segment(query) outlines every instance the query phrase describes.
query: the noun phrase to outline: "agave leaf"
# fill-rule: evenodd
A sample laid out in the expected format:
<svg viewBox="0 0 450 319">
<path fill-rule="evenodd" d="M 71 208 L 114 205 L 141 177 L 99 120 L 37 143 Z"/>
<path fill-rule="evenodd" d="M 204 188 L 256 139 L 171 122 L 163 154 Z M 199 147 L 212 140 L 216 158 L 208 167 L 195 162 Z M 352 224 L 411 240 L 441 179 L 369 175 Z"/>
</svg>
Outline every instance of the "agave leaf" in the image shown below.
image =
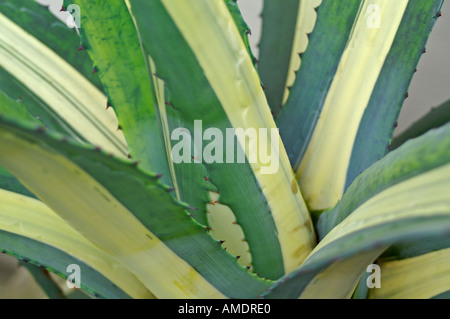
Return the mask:
<svg viewBox="0 0 450 319">
<path fill-rule="evenodd" d="M 79 50 L 79 38 L 75 31 L 68 28 L 64 23 L 59 20 L 46 8 L 34 1 L 20 0 L 0 0 L 0 11 L 1 13 L 48 47 L 76 69 L 86 78 L 96 86 L 99 90 L 103 90 L 102 86 L 97 74 L 92 73 L 92 63 L 89 57 L 85 51 Z M 26 86 L 22 81 L 26 81 L 18 75 L 20 74 L 10 74 L 2 67 L 0 67 L 0 89 L 2 90 L 12 98 L 23 102 L 30 114 L 40 119 L 46 127 L 51 128 L 65 135 L 74 137 L 82 141 L 84 140 L 83 136 L 78 133 L 76 129 L 71 127 L 61 116 L 50 107 L 35 93 Z"/>
<path fill-rule="evenodd" d="M 149 290 L 159 298 L 209 298 L 220 297 L 249 298 L 254 297 L 268 287 L 269 282 L 259 279 L 237 264 L 236 259 L 221 248 L 219 243 L 209 236 L 206 228 L 195 223 L 185 211 L 187 205 L 175 202 L 169 192 L 169 187 L 160 184 L 156 175 L 149 175 L 137 169 L 133 163 L 127 163 L 111 157 L 97 150 L 60 138 L 33 125 L 18 124 L 6 119 L 0 120 L 0 164 L 22 180 L 24 185 L 87 239 L 113 257 L 138 277 Z M 61 178 L 72 182 L 60 184 Z"/>
<path fill-rule="evenodd" d="M 443 0 L 410 0 L 391 2 L 381 0 L 377 1 L 355 0 L 344 4 L 340 1 L 328 1 L 319 7 L 317 22 L 306 52 L 302 57 L 302 64 L 289 98 L 277 120 L 284 142 L 289 146 L 288 153 L 292 164 L 296 170 L 307 203 L 311 210 L 323 210 L 334 206 L 352 181 L 364 170 L 387 153 L 396 121 L 416 65 L 424 50 L 428 36 L 437 18 Z M 331 54 L 328 48 L 334 48 Z"/>
<path fill-rule="evenodd" d="M 391 144 L 391 149 L 394 150 L 400 146 L 408 140 L 419 136 L 425 133 L 430 130 L 441 126 L 445 124 L 450 121 L 450 100 L 437 107 L 432 109 L 431 111 L 414 123 L 402 133 L 394 138 Z"/>
<path fill-rule="evenodd" d="M 276 129 L 257 74 L 229 10 L 223 1 L 198 1 L 194 2 L 176 1 L 132 1 L 131 5 L 145 49 L 155 62 L 156 73 L 167 85 L 166 94 L 168 123 L 172 132 L 177 128 L 184 128 L 194 134 L 194 120 L 202 119 L 202 127 L 196 135 L 201 140 L 206 129 L 217 128 L 224 139 L 227 129 L 239 128 L 246 129 Z M 204 207 L 206 203 L 191 197 L 198 196 L 205 198 L 210 186 L 205 180 L 214 185 L 220 194 L 220 203 L 229 207 L 236 217 L 236 221 L 242 228 L 252 256 L 254 270 L 262 276 L 274 279 L 296 268 L 310 250 L 314 240 L 310 219 L 294 177 L 282 143 L 278 151 L 274 145 L 280 141 L 276 131 L 275 138 L 264 145 L 280 156 L 279 169 L 276 173 L 264 175 L 261 171 L 267 169 L 260 160 L 250 164 L 249 153 L 246 149 L 246 163 L 237 163 L 237 151 L 232 154 L 231 164 L 225 153 L 221 155 L 223 163 L 198 161 L 175 166 L 181 199 L 192 204 L 200 202 L 199 212 L 193 214 L 201 224 L 205 221 Z M 243 150 L 243 139 L 238 139 L 238 150 Z M 259 151 L 253 148 L 254 155 Z M 257 145 L 258 141 L 254 140 L 253 145 Z"/>
<path fill-rule="evenodd" d="M 93 296 L 108 298 L 148 298 L 152 296 L 139 280 L 110 256 L 96 247 L 84 238 L 40 201 L 4 190 L 0 190 L 0 251 L 7 253 L 27 262 L 38 266 L 45 270 L 53 272 L 64 278 L 68 278 L 67 266 L 74 264 L 79 265 L 81 273 L 81 287 Z"/>
<path fill-rule="evenodd" d="M 346 199 L 341 201 L 333 210 L 325 212 L 321 215 L 317 226 L 320 238 L 322 238 L 356 209 L 374 196 L 394 185 L 401 183 L 414 176 L 428 172 L 438 168 L 450 162 L 450 141 L 449 134 L 450 126 L 446 125 L 440 129 L 429 133 L 417 139 L 407 143 L 397 150 L 388 154 L 385 158 L 369 168 L 359 177 L 355 181 L 348 189 L 345 195 Z"/>
<path fill-rule="evenodd" d="M 319 232 L 323 239 L 299 269 L 277 282 L 271 290 L 263 296 L 278 298 L 295 298 L 299 297 L 310 298 L 324 297 L 335 298 L 351 297 L 360 278 L 368 265 L 374 262 L 388 246 L 395 243 L 426 238 L 433 234 L 442 238 L 447 238 L 450 230 L 450 198 L 447 194 L 450 190 L 450 162 L 449 158 L 450 124 L 429 133 L 419 139 L 411 142 L 375 164 L 358 178 L 335 209 L 324 213 L 319 220 Z M 399 170 L 399 158 L 410 160 L 410 166 L 416 166 L 415 171 L 407 167 Z M 417 158 L 416 154 L 428 150 L 428 158 Z M 344 279 L 335 280 L 345 271 Z M 325 292 L 321 289 L 324 285 L 328 286 Z M 337 225 L 334 227 L 322 227 L 325 225 Z M 379 173 L 386 169 L 385 175 Z"/>
<path fill-rule="evenodd" d="M 101 91 L 104 89 L 98 75 L 92 70 L 92 62 L 87 52 L 79 49 L 79 37 L 75 29 L 71 28 L 66 24 L 51 13 L 48 7 L 42 5 L 35 1 L 21 0 L 0 0 L 0 12 L 43 43 L 69 63 Z"/>
<path fill-rule="evenodd" d="M 315 10 L 321 4 L 322 0 L 265 0 L 262 16 L 263 25 L 260 46 L 259 71 L 262 81 L 265 86 L 265 91 L 269 105 L 274 116 L 277 117 L 286 101 L 289 94 L 289 88 L 293 85 L 296 74 L 300 67 L 301 61 L 300 55 L 304 53 L 308 45 L 308 40 L 309 34 L 313 31 L 317 16 Z"/>
<path fill-rule="evenodd" d="M 448 299 L 446 300 L 450 299 L 450 290 L 447 291 L 431 298 L 432 299 Z"/>
<path fill-rule="evenodd" d="M 418 256 L 400 260 L 386 260 L 379 263 L 381 270 L 381 288 L 377 289 L 371 289 L 369 293 L 369 298 L 388 299 L 386 298 L 403 299 L 423 299 L 430 298 L 437 296 L 450 290 L 450 247 Z"/>
<path fill-rule="evenodd" d="M 106 98 L 102 92 L 66 61 L 44 43 L 21 27 L 14 21 L 21 17 L 13 10 L 10 14 L 13 20 L 5 15 L 0 13 L 0 22 L 2 30 L 0 41 L 0 66 L 8 73 L 13 76 L 37 98 L 40 102 L 45 103 L 47 110 L 51 110 L 53 115 L 57 114 L 60 123 L 66 123 L 79 135 L 86 140 L 120 156 L 124 157 L 128 154 L 126 142 L 121 132 L 117 132 L 117 120 L 113 111 L 105 112 Z M 33 24 L 26 24 L 26 29 L 32 28 Z M 27 1 L 32 5 L 37 5 L 33 1 Z M 40 6 L 37 10 L 47 10 Z M 59 41 L 59 46 L 64 42 Z M 34 107 L 38 107 L 35 103 Z"/>
<path fill-rule="evenodd" d="M 136 28 L 125 1 L 94 1 L 77 0 L 73 1 L 65 1 L 66 6 L 73 3 L 78 5 L 82 14 L 82 23 L 80 31 L 82 46 L 89 54 L 104 86 L 108 98 L 118 117 L 120 127 L 123 131 L 129 145 L 131 157 L 140 162 L 142 168 L 151 172 L 156 172 L 163 175 L 162 179 L 168 186 L 172 184 L 169 171 L 163 139 L 158 122 L 152 93 L 151 78 L 147 71 L 146 58 L 143 53 Z"/>
</svg>

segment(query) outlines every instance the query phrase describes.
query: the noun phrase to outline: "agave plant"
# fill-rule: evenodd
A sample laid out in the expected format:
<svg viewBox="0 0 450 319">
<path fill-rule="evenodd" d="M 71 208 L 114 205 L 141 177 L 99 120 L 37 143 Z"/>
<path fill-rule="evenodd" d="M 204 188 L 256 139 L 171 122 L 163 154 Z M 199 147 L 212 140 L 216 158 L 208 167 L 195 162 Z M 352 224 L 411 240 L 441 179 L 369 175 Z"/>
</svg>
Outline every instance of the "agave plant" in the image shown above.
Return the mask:
<svg viewBox="0 0 450 319">
<path fill-rule="evenodd" d="M 450 286 L 450 129 L 448 104 L 436 110 L 391 145 L 394 128 L 412 78 L 432 28 L 440 14 L 443 0 L 265 0 L 259 59 L 254 56 L 248 42 L 249 31 L 235 0 L 69 0 L 63 6 L 75 19 L 77 31 L 69 28 L 38 3 L 28 0 L 0 0 L 0 174 L 0 250 L 25 262 L 38 277 L 48 271 L 72 281 L 76 269 L 81 289 L 91 296 L 102 298 L 410 298 L 448 297 Z M 58 295 L 50 283 L 41 278 L 50 296 Z M 381 288 L 370 270 L 379 268 Z"/>
</svg>

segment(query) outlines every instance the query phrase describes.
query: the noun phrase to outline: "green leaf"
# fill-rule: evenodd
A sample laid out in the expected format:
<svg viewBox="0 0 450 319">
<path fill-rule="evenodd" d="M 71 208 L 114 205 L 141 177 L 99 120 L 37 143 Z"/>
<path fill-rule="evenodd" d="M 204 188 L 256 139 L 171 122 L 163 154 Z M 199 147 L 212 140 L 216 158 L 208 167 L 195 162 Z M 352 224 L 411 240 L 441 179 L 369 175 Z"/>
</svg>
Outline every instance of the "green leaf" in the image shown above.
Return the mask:
<svg viewBox="0 0 450 319">
<path fill-rule="evenodd" d="M 355 288 L 366 267 L 377 259 L 387 247 L 395 243 L 427 238 L 431 235 L 447 238 L 450 231 L 450 169 L 450 124 L 430 133 L 421 138 L 406 144 L 364 172 L 352 185 L 336 208 L 323 213 L 319 220 L 319 233 L 322 239 L 301 267 L 293 273 L 279 280 L 265 296 L 276 298 L 296 298 L 300 296 L 306 298 L 348 298 L 352 296 Z"/>
<path fill-rule="evenodd" d="M 82 50 L 77 50 L 79 47 L 79 37 L 75 29 L 69 29 L 65 24 L 52 14 L 46 6 L 41 5 L 35 1 L 23 0 L 0 0 L 0 12 L 47 46 L 64 59 L 82 74 L 100 90 L 104 90 L 97 73 L 93 73 L 91 60 L 86 52 Z"/>
<path fill-rule="evenodd" d="M 450 121 L 450 101 L 448 101 L 438 107 L 434 108 L 428 113 L 413 124 L 398 136 L 394 137 L 390 147 L 393 150 L 399 147 L 408 140 L 419 136 L 425 133 L 430 130 L 441 126 L 445 124 Z"/>
<path fill-rule="evenodd" d="M 201 153 L 190 153 L 194 157 L 203 153 L 202 139 L 207 129 L 217 129 L 221 134 L 210 139 L 225 139 L 227 129 L 233 132 L 233 128 L 252 129 L 267 128 L 276 130 L 258 76 L 232 17 L 223 1 L 202 1 L 187 4 L 182 1 L 175 1 L 177 7 L 171 7 L 172 1 L 133 1 L 131 5 L 145 49 L 155 62 L 156 73 L 166 84 L 167 119 L 172 133 L 178 128 L 183 128 L 190 147 L 195 143 Z M 219 161 L 209 163 L 204 157 L 200 164 L 199 156 L 192 160 L 190 155 L 186 163 L 174 165 L 181 198 L 199 210 L 192 212 L 198 222 L 205 225 L 206 217 L 205 208 L 209 201 L 208 192 L 216 188 L 220 194 L 219 202 L 232 210 L 238 223 L 242 228 L 250 249 L 254 271 L 262 276 L 274 279 L 297 267 L 309 251 L 314 240 L 309 216 L 300 194 L 283 147 L 273 151 L 280 154 L 280 165 L 277 173 L 264 175 L 261 171 L 268 168 L 259 161 L 249 164 L 247 151 L 245 163 L 238 163 L 237 151 L 243 150 L 242 141 L 232 136 L 234 142 L 232 160 L 227 160 L 232 147 L 219 146 L 220 150 L 226 149 Z M 269 149 L 275 147 L 274 140 L 279 142 L 278 131 L 274 139 L 266 145 Z M 202 127 L 195 130 L 195 122 L 200 118 Z M 172 138 L 172 145 L 178 145 L 177 140 Z"/>
<path fill-rule="evenodd" d="M 20 265 L 26 268 L 33 277 L 38 284 L 48 297 L 50 299 L 65 299 L 64 293 L 54 280 L 50 276 L 48 271 L 44 269 L 31 264 L 27 261 L 26 262 L 22 261 Z"/>
<path fill-rule="evenodd" d="M 422 255 L 401 260 L 389 261 L 380 261 L 382 287 L 378 289 L 371 289 L 369 297 L 375 299 L 420 299 L 431 298 L 446 292 L 450 289 L 450 248 L 439 250 Z"/>
<path fill-rule="evenodd" d="M 333 209 L 322 214 L 319 219 L 317 227 L 321 238 L 353 212 L 357 208 L 374 196 L 392 186 L 405 181 L 414 176 L 431 171 L 450 162 L 450 125 L 446 125 L 440 129 L 429 133 L 417 139 L 404 144 L 401 148 L 390 153 L 380 161 L 373 165 L 360 176 L 355 181 L 348 189 L 345 194 L 345 200 L 343 200 Z"/>
<path fill-rule="evenodd" d="M 27 110 L 23 104 L 13 100 L 2 91 L 0 89 L 0 115 L 6 115 L 22 120 L 37 123 L 39 123 L 38 120 L 33 118 L 27 111 Z M 19 181 L 4 168 L 0 167 L 0 189 L 4 189 L 12 191 L 29 196 L 33 196 L 28 189 L 23 186 L 20 181 Z"/>
<path fill-rule="evenodd" d="M 76 131 L 76 135 L 81 135 L 83 140 L 102 147 L 106 150 L 125 157 L 128 153 L 126 142 L 121 132 L 117 132 L 117 119 L 113 111 L 105 111 L 106 101 L 104 94 L 76 69 L 59 55 L 64 53 L 65 48 L 56 52 L 45 43 L 26 30 L 35 25 L 32 24 L 24 24 L 25 29 L 15 22 L 21 18 L 20 12 L 27 12 L 36 18 L 30 9 L 25 8 L 18 12 L 14 10 L 10 11 L 11 18 L 0 13 L 0 28 L 5 31 L 0 34 L 0 67 L 20 82 L 24 92 L 35 96 L 35 101 L 27 100 L 31 110 L 41 107 L 36 101 L 46 104 L 41 116 L 49 115 L 54 116 L 57 123 L 67 123 L 70 128 L 65 131 Z M 45 26 L 46 22 L 45 16 L 40 17 L 39 12 L 45 12 L 49 14 L 47 8 L 36 6 L 37 24 Z M 52 44 L 58 48 L 62 47 L 64 43 L 61 39 Z M 58 21 L 55 26 L 67 28 Z M 36 5 L 34 1 L 27 1 L 27 4 Z M 45 124 L 49 122 L 48 118 L 44 120 Z M 35 28 L 42 32 L 42 27 Z M 6 94 L 15 95 L 14 91 Z M 51 22 L 57 18 L 51 17 Z M 12 96 L 17 101 L 18 96 Z M 45 41 L 52 41 L 46 37 Z M 5 89 L 12 89 L 8 85 Z"/>
<path fill-rule="evenodd" d="M 251 30 L 246 22 L 243 17 L 240 10 L 237 0 L 224 0 L 237 27 L 241 36 L 241 38 L 254 65 L 257 65 L 257 60 L 252 51 L 248 36 L 251 35 Z"/>
<path fill-rule="evenodd" d="M 360 173 L 387 153 L 396 121 L 415 68 L 423 52 L 430 32 L 436 20 L 443 0 L 405 0 L 394 2 L 361 0 L 344 4 L 340 1 L 328 1 L 319 7 L 316 27 L 311 37 L 308 49 L 302 57 L 303 61 L 291 94 L 277 121 L 285 143 L 290 146 L 288 153 L 295 169 L 306 201 L 311 210 L 318 211 L 333 207 L 341 198 L 345 190 Z M 329 48 L 334 48 L 331 54 Z"/>
<path fill-rule="evenodd" d="M 309 143 L 324 103 L 323 98 L 328 92 L 342 56 L 362 0 L 351 0 L 346 2 L 338 1 L 325 1 L 317 10 L 317 21 L 313 31 L 309 38 L 308 48 L 302 56 L 302 66 L 297 74 L 295 82 L 288 99 L 277 119 L 277 124 L 286 147 L 292 166 L 297 169 Z M 261 55 L 260 69 L 264 59 Z"/>
<path fill-rule="evenodd" d="M 259 279 L 237 264 L 236 259 L 221 248 L 220 243 L 212 239 L 205 228 L 195 223 L 185 211 L 186 205 L 176 202 L 169 193 L 169 187 L 159 184 L 157 176 L 145 173 L 136 168 L 134 164 L 118 160 L 90 147 L 82 146 L 30 126 L 24 127 L 4 118 L 0 123 L 0 164 L 19 177 L 28 188 L 86 238 L 115 259 L 139 278 L 146 287 L 159 298 L 212 298 L 217 297 L 250 298 L 255 297 L 267 288 L 270 282 Z M 69 179 L 71 183 L 60 183 Z"/>
<path fill-rule="evenodd" d="M 410 0 L 390 52 L 387 57 L 361 121 L 357 136 L 355 140 L 346 180 L 346 189 L 360 173 L 387 154 L 401 109 L 408 91 L 414 73 L 420 59 L 425 50 L 429 35 L 435 25 L 444 0 L 429 0 L 425 1 L 415 0 Z"/>
<path fill-rule="evenodd" d="M 163 175 L 163 180 L 167 185 L 172 185 L 162 135 L 155 110 L 150 79 L 137 31 L 125 1 L 117 1 L 113 3 L 105 0 L 97 1 L 76 0 L 64 2 L 67 4 L 72 3 L 79 5 L 82 15 L 82 27 L 80 31 L 83 47 L 89 54 L 104 86 L 107 96 L 118 117 L 120 127 L 123 131 L 128 143 L 131 157 L 135 160 L 139 161 L 143 169 Z"/>
<path fill-rule="evenodd" d="M 92 295 L 104 298 L 122 298 L 130 296 L 137 298 L 148 298 L 152 296 L 144 286 L 128 271 L 110 256 L 96 247 L 85 239 L 41 202 L 35 199 L 0 189 L 0 251 L 14 256 L 25 262 L 33 264 L 52 272 L 66 279 L 72 272 L 67 270 L 69 265 L 78 265 L 80 269 L 80 276 L 82 288 Z"/>
<path fill-rule="evenodd" d="M 286 88 L 286 80 L 290 62 L 295 34 L 295 28 L 300 4 L 300 0 L 289 0 L 281 1 L 265 0 L 262 15 L 262 32 L 260 46 L 260 52 L 258 69 L 263 83 L 266 87 L 265 92 L 269 104 L 274 115 L 277 116 L 282 106 L 283 95 Z"/>
<path fill-rule="evenodd" d="M 309 38 L 309 34 L 313 31 L 317 16 L 315 10 L 321 4 L 322 0 L 265 0 L 262 16 L 263 25 L 260 46 L 260 51 L 259 72 L 265 87 L 265 92 L 274 117 L 277 117 L 286 102 L 291 87 L 295 80 L 296 74 L 300 67 L 301 63 L 301 55 L 305 52 L 308 45 Z"/>
</svg>

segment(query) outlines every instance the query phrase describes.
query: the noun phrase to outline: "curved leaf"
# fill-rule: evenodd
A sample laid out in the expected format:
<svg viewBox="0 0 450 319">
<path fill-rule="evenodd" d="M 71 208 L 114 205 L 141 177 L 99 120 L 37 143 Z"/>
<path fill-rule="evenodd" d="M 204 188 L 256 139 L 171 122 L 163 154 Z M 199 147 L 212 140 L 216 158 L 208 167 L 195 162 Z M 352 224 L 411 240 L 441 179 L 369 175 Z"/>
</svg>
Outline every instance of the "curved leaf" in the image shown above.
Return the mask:
<svg viewBox="0 0 450 319">
<path fill-rule="evenodd" d="M 80 277 L 82 286 L 90 295 L 106 298 L 129 298 L 128 295 L 137 298 L 148 298 L 152 296 L 144 286 L 134 276 L 111 257 L 90 243 L 42 203 L 35 199 L 5 191 L 0 190 L 0 251 L 15 256 L 24 261 L 32 263 L 66 278 L 72 273 L 67 271 L 68 265 L 77 264 L 80 268 Z"/>
<path fill-rule="evenodd" d="M 234 21 L 223 1 L 200 1 L 187 3 L 183 1 L 131 1 L 133 13 L 145 48 L 155 62 L 157 75 L 164 80 L 167 86 L 167 116 L 171 130 L 182 129 L 191 149 L 193 142 L 200 152 L 191 154 L 185 163 L 174 165 L 182 199 L 192 205 L 199 203 L 198 211 L 192 213 L 201 224 L 206 220 L 205 207 L 209 201 L 207 196 L 213 184 L 220 194 L 219 202 L 231 208 L 238 224 L 242 227 L 251 252 L 254 271 L 266 277 L 274 279 L 298 266 L 311 248 L 314 239 L 311 222 L 277 132 L 273 136 L 271 141 L 263 142 L 264 146 L 271 149 L 275 164 L 279 157 L 279 170 L 271 174 L 261 173 L 270 168 L 259 160 L 249 164 L 249 151 L 245 150 L 245 162 L 238 162 L 238 152 L 243 151 L 245 138 L 231 137 L 234 145 L 225 147 L 227 132 L 236 128 L 259 130 L 261 128 L 276 130 L 256 72 Z M 209 139 L 223 140 L 219 161 L 210 161 L 198 158 L 203 154 L 203 137 L 206 129 L 216 129 L 217 135 Z M 258 154 L 258 137 L 252 141 L 252 155 Z M 276 142 L 281 146 L 276 150 Z"/>
<path fill-rule="evenodd" d="M 219 297 L 252 298 L 267 288 L 269 282 L 261 280 L 250 273 L 220 247 L 220 243 L 212 239 L 205 228 L 195 223 L 185 211 L 186 205 L 176 202 L 169 193 L 169 188 L 159 183 L 158 178 L 136 169 L 135 165 L 112 158 L 94 149 L 84 147 L 48 133 L 42 133 L 42 129 L 32 126 L 27 129 L 3 118 L 0 122 L 0 164 L 19 177 L 28 188 L 86 238 L 117 260 L 140 279 L 149 290 L 160 298 L 215 298 Z M 69 179 L 71 183 L 60 183 Z"/>
<path fill-rule="evenodd" d="M 65 0 L 65 4 L 73 3 L 78 4 L 82 13 L 82 26 L 80 30 L 82 46 L 89 54 L 104 86 L 108 98 L 118 117 L 120 127 L 127 140 L 131 157 L 140 162 L 142 168 L 162 175 L 162 179 L 168 186 L 172 184 L 170 176 L 163 138 L 157 118 L 152 92 L 150 77 L 147 71 L 146 60 L 142 50 L 138 33 L 125 1 L 117 1 L 113 2 L 104 0 L 98 1 L 77 0 L 71 1 Z"/>
</svg>

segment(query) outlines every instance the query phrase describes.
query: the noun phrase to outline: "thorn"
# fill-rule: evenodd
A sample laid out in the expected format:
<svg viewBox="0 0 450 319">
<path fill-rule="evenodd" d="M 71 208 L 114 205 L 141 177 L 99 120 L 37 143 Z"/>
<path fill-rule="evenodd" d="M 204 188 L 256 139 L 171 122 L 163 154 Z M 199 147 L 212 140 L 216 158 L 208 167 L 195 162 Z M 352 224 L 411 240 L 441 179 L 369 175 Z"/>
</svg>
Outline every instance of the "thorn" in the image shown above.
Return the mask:
<svg viewBox="0 0 450 319">
<path fill-rule="evenodd" d="M 122 129 L 121 125 L 118 125 L 117 131 L 123 130 Z"/>
<path fill-rule="evenodd" d="M 67 11 L 66 7 L 63 5 L 62 6 L 59 12 L 63 12 Z"/>
<path fill-rule="evenodd" d="M 21 260 L 23 261 L 21 262 L 28 263 L 29 261 L 29 260 L 25 258 Z"/>
<path fill-rule="evenodd" d="M 174 192 L 175 190 L 175 188 L 171 187 L 169 189 L 168 187 L 168 192 Z"/>
<path fill-rule="evenodd" d="M 405 100 L 406 99 L 409 97 L 409 93 L 407 92 L 404 96 Z"/>
<path fill-rule="evenodd" d="M 165 105 L 172 107 L 172 104 L 169 102 L 165 102 Z"/>
<path fill-rule="evenodd" d="M 266 92 L 267 87 L 264 85 L 262 87 L 264 92 L 265 90 Z"/>
<path fill-rule="evenodd" d="M 129 153 L 127 156 L 128 159 L 131 159 L 132 157 Z"/>
<path fill-rule="evenodd" d="M 242 257 L 240 256 L 236 256 L 237 259 L 240 259 Z"/>
<path fill-rule="evenodd" d="M 209 181 L 208 177 L 204 177 L 205 182 L 206 181 Z"/>
<path fill-rule="evenodd" d="M 251 266 L 246 266 L 247 269 L 250 270 Z"/>
<path fill-rule="evenodd" d="M 107 110 L 112 106 L 108 100 L 107 103 L 106 110 Z"/>
<path fill-rule="evenodd" d="M 94 66 L 92 73 L 93 74 L 97 73 L 98 71 Z"/>
<path fill-rule="evenodd" d="M 141 163 L 138 161 L 136 161 L 131 164 L 135 167 L 136 167 Z"/>
<path fill-rule="evenodd" d="M 80 46 L 77 50 L 79 51 L 83 51 L 84 49 L 83 45 L 81 43 Z"/>
<path fill-rule="evenodd" d="M 425 48 L 424 47 L 423 54 L 427 53 L 427 49 Z"/>
<path fill-rule="evenodd" d="M 211 201 L 208 203 L 210 204 L 214 206 L 215 206 L 215 202 Z"/>
<path fill-rule="evenodd" d="M 220 244 L 222 244 L 226 242 L 224 240 L 220 240 Z"/>
<path fill-rule="evenodd" d="M 252 33 L 251 29 L 247 29 L 249 30 L 245 30 L 246 35 L 250 35 L 251 37 Z"/>
<path fill-rule="evenodd" d="M 207 226 L 206 225 L 206 230 L 209 231 L 213 230 L 211 227 Z"/>
<path fill-rule="evenodd" d="M 101 151 L 101 147 L 97 146 L 95 146 L 95 151 L 100 152 Z"/>
<path fill-rule="evenodd" d="M 186 209 L 191 210 L 197 211 L 197 208 L 190 206 Z"/>
<path fill-rule="evenodd" d="M 163 174 L 158 174 L 154 177 L 156 177 L 156 179 L 161 179 L 163 176 Z"/>
</svg>

